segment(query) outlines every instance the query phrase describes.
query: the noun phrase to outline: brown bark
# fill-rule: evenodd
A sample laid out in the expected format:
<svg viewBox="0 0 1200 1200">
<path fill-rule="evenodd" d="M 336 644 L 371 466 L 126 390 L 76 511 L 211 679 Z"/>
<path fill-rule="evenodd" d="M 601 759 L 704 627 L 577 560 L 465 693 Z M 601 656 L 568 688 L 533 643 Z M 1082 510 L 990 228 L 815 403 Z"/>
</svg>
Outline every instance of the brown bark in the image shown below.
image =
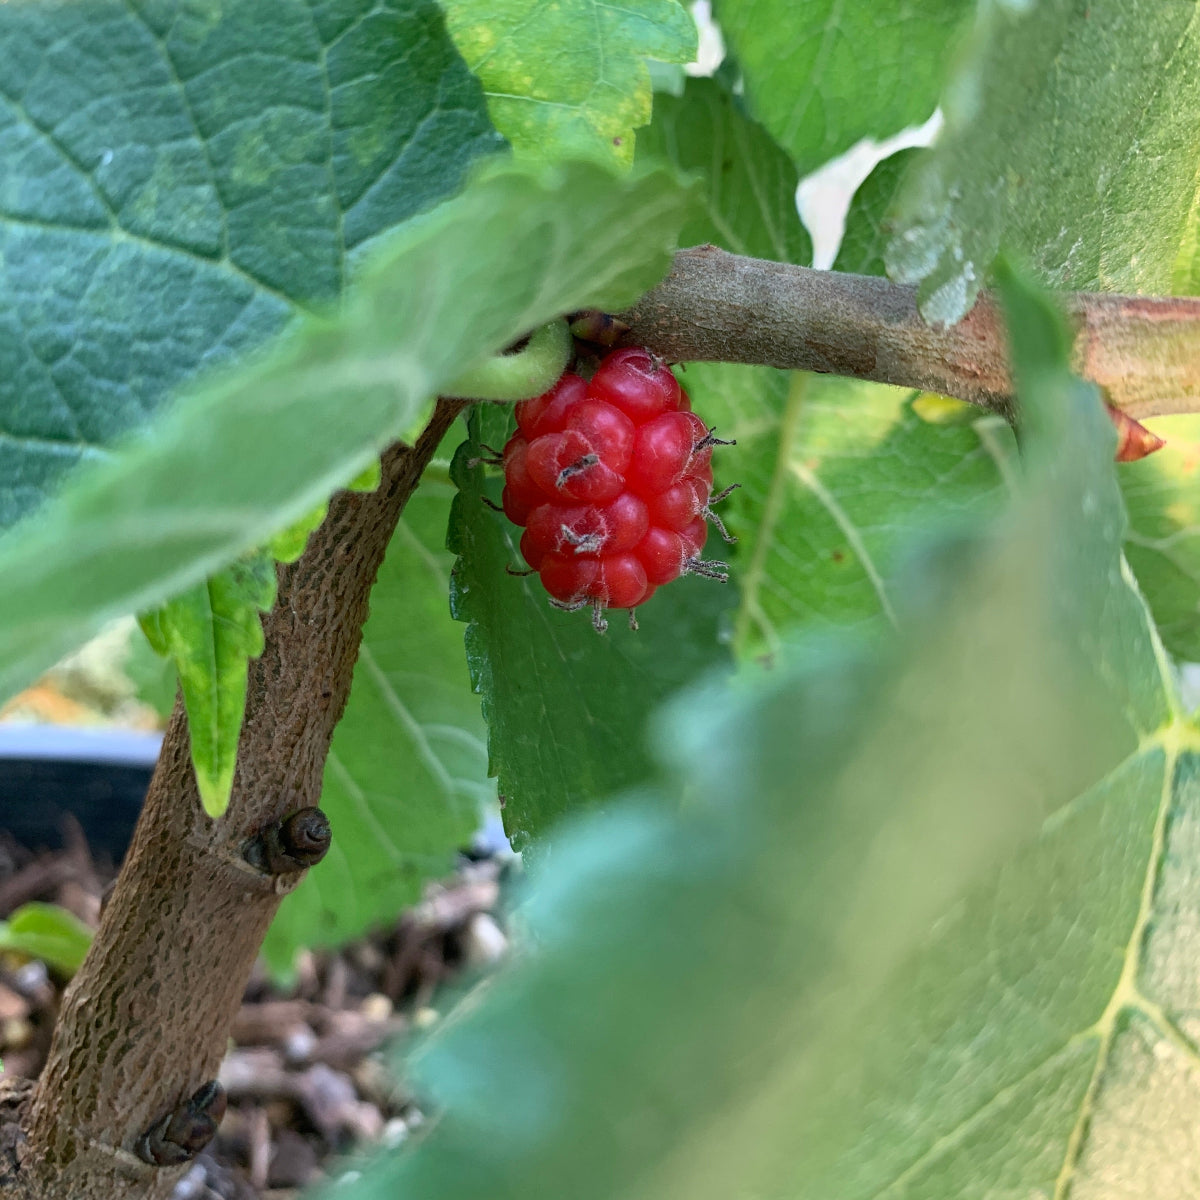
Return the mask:
<svg viewBox="0 0 1200 1200">
<path fill-rule="evenodd" d="M 1004 321 L 994 296 L 985 291 L 964 321 L 943 329 L 925 324 L 918 313 L 915 290 L 879 278 L 841 274 L 733 255 L 709 245 L 680 251 L 666 280 L 620 317 L 631 327 L 623 343 L 647 346 L 673 362 L 722 361 L 837 374 L 949 395 L 1011 415 L 1012 393 Z M 1076 332 L 1075 365 L 1080 374 L 1106 388 L 1111 402 L 1135 418 L 1167 413 L 1200 411 L 1200 298 L 1152 298 L 1070 292 L 1059 297 Z"/>
<path fill-rule="evenodd" d="M 222 819 L 209 820 L 200 806 L 189 756 L 185 717 L 177 703 L 129 853 L 90 953 L 66 994 L 47 1065 L 27 1111 L 24 1140 L 7 1159 L 0 1153 L 0 1192 L 17 1200 L 159 1200 L 188 1167 L 150 1167 L 132 1152 L 141 1133 L 217 1073 L 249 973 L 282 895 L 300 882 L 301 874 L 272 876 L 252 868 L 240 854 L 245 842 L 264 827 L 302 806 L 317 804 L 330 739 L 348 696 L 372 584 L 401 511 L 461 403 L 444 401 L 415 447 L 393 447 L 384 455 L 382 485 L 373 493 L 339 493 L 297 563 L 281 568 L 278 603 L 264 621 L 267 647 L 252 667 L 231 805 Z"/>
</svg>

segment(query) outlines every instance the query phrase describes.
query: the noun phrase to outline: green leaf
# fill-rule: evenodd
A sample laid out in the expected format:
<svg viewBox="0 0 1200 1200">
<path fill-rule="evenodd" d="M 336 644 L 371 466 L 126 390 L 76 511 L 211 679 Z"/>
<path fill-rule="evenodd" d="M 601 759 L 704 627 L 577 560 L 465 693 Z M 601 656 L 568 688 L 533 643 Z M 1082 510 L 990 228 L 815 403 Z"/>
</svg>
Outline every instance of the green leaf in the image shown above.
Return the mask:
<svg viewBox="0 0 1200 1200">
<path fill-rule="evenodd" d="M 1167 447 L 1141 462 L 1123 465 L 1117 470 L 1129 515 L 1125 554 L 1149 603 L 1164 644 L 1173 655 L 1188 661 L 1200 660 L 1200 494 L 1200 429 L 1195 418 L 1184 416 L 1151 422 L 1167 441 Z M 881 162 L 855 195 L 835 268 L 854 273 L 884 275 L 883 255 L 889 236 L 884 221 L 910 163 L 926 151 L 904 151 Z M 1011 441 L 996 422 L 983 418 L 984 424 L 976 427 L 988 438 L 991 447 L 999 449 Z M 996 481 L 983 472 L 974 477 L 982 490 L 993 490 Z M 961 448 L 965 457 L 974 453 L 977 447 L 967 438 Z M 959 483 L 968 487 L 971 475 L 965 465 Z M 1185 290 L 1186 279 L 1175 278 L 1176 290 Z"/>
<path fill-rule="evenodd" d="M 744 76 L 745 93 L 752 112 L 791 155 L 802 176 L 869 135 L 881 139 L 927 119 L 935 109 L 944 79 L 946 58 L 973 6 L 968 0 L 911 0 L 903 4 L 846 4 L 838 0 L 721 0 L 714 6 L 723 34 Z"/>
<path fill-rule="evenodd" d="M 92 930 L 66 909 L 54 904 L 29 902 L 14 910 L 6 921 L 0 921 L 0 950 L 40 960 L 69 976 L 80 966 L 92 941 Z"/>
<path fill-rule="evenodd" d="M 1194 932 L 1197 732 L 1181 719 L 1151 622 L 1120 561 L 1123 516 L 1111 460 L 1114 436 L 1094 391 L 1067 376 L 1058 325 L 1037 299 L 1010 282 L 1008 296 L 1028 438 L 1029 475 L 1019 501 L 987 537 L 964 531 L 925 549 L 903 600 L 901 636 L 806 639 L 741 688 L 714 685 L 673 707 L 658 742 L 673 770 L 658 806 L 642 803 L 559 842 L 525 911 L 535 949 L 437 1037 L 417 1061 L 418 1079 L 444 1109 L 425 1143 L 341 1189 L 351 1200 L 396 1196 L 446 1200 L 479 1196 L 727 1200 L 731 1196 L 795 1197 L 799 1200 L 959 1200 L 973 1196 L 1112 1198 L 1114 1181 L 1131 1181 L 1129 1195 L 1182 1196 L 1190 1185 L 1197 1057 L 1172 1021 L 1195 1014 L 1200 945 Z"/>
<path fill-rule="evenodd" d="M 433 0 L 338 0 L 317 7 L 299 0 L 216 0 L 198 6 L 178 0 L 48 0 L 38 4 L 0 4 L 0 416 L 0 529 L 32 510 L 81 462 L 107 459 L 111 445 L 202 372 L 237 359 L 275 335 L 299 310 L 330 305 L 372 238 L 460 189 L 470 165 L 502 144 L 488 123 L 481 91 L 453 48 Z"/>
<path fill-rule="evenodd" d="M 1200 9 L 1195 0 L 1048 0 L 1034 5 L 987 0 L 980 7 L 971 51 L 944 96 L 946 125 L 934 151 L 909 176 L 898 210 L 898 227 L 888 253 L 889 272 L 896 280 L 918 284 L 923 314 L 930 320 L 953 323 L 968 310 L 1000 245 L 1021 251 L 1048 285 L 1063 289 L 1166 293 L 1178 282 L 1186 247 L 1196 247 L 1196 146 L 1200 140 Z"/>
<path fill-rule="evenodd" d="M 133 686 L 137 700 L 151 709 L 164 723 L 173 710 L 177 694 L 178 680 L 174 665 L 153 649 L 141 628 L 131 631 L 127 650 L 120 664 L 121 670 Z"/>
<path fill-rule="evenodd" d="M 272 536 L 267 547 L 272 558 L 279 562 L 288 563 L 296 561 L 303 553 L 309 536 L 323 522 L 328 511 L 328 499 L 318 505 L 295 522 Z M 374 491 L 379 485 L 381 478 L 381 465 L 375 458 L 345 486 L 345 490 L 364 492 Z"/>
<path fill-rule="evenodd" d="M 1007 468 L 1013 450 L 1008 429 L 996 418 L 931 425 L 912 410 L 907 392 L 830 377 L 792 375 L 763 367 L 690 363 L 683 378 L 697 412 L 738 443 L 719 457 L 720 485 L 737 480 L 743 485 L 720 510 L 740 543 L 728 554 L 741 589 L 735 644 L 743 656 L 776 647 L 787 630 L 799 625 L 823 628 L 868 622 L 894 615 L 893 577 L 911 535 L 932 520 L 992 511 L 1002 498 L 998 465 Z M 737 100 L 715 81 L 693 79 L 681 101 L 659 98 L 654 122 L 639 143 L 639 155 L 660 154 L 682 170 L 699 172 L 707 186 L 706 204 L 685 228 L 684 239 L 782 261 L 807 262 L 812 248 L 795 210 L 796 169 L 763 129 L 745 117 Z M 866 234 L 902 162 L 878 170 L 852 209 L 843 254 L 877 255 Z"/>
<path fill-rule="evenodd" d="M 1197 187 L 1195 146 L 1200 138 L 1200 31 L 1195 0 L 1162 4 L 1107 0 L 1082 6 L 1058 0 L 1033 6 L 982 5 L 971 54 L 946 96 L 947 126 L 936 148 L 916 163 L 899 195 L 899 230 L 887 254 L 894 277 L 919 284 L 924 314 L 935 320 L 953 321 L 968 307 L 999 244 L 1020 248 L 1044 280 L 1056 287 L 1156 293 L 1200 291 L 1196 254 L 1200 192 Z M 1171 651 L 1191 660 L 1199 656 L 1200 568 L 1192 532 L 1199 494 L 1190 461 L 1191 433 L 1182 432 L 1182 444 L 1119 471 L 1132 519 L 1127 554 Z M 844 251 L 837 265 L 854 270 Z"/>
<path fill-rule="evenodd" d="M 273 606 L 276 593 L 275 561 L 290 562 L 301 556 L 310 533 L 324 520 L 329 502 L 324 502 L 292 525 L 272 537 L 266 550 L 255 551 L 163 605 L 139 616 L 139 622 L 149 644 L 159 654 L 170 659 L 178 675 L 188 716 L 190 751 L 202 804 L 211 817 L 220 817 L 228 807 L 247 695 L 249 661 L 262 653 L 264 642 L 260 616 Z M 380 466 L 377 459 L 348 485 L 351 490 L 373 490 L 380 482 Z"/>
<path fill-rule="evenodd" d="M 660 157 L 682 172 L 699 172 L 706 185 L 705 204 L 685 226 L 679 238 L 685 246 L 711 242 L 735 253 L 785 262 L 809 263 L 812 251 L 811 241 L 799 218 L 794 200 L 798 178 L 794 165 L 764 129 L 746 115 L 740 102 L 720 83 L 711 79 L 690 79 L 681 97 L 657 96 L 653 124 L 638 137 L 638 160 Z"/>
<path fill-rule="evenodd" d="M 202 805 L 211 817 L 220 817 L 227 808 L 236 764 L 237 747 L 246 703 L 248 660 L 262 654 L 264 638 L 260 614 L 270 609 L 276 597 L 275 561 L 264 551 L 248 555 L 139 619 L 152 648 L 174 661 L 187 711 L 191 755 Z"/>
<path fill-rule="evenodd" d="M 584 157 L 606 163 L 630 163 L 634 155 L 634 130 L 650 121 L 652 90 L 647 59 L 686 64 L 696 56 L 697 34 L 693 19 L 676 0 L 626 0 L 618 6 L 599 0 L 560 0 L 552 5 L 530 0 L 443 0 L 448 28 L 458 48 L 485 88 L 490 118 L 521 158 L 542 162 Z"/>
<path fill-rule="evenodd" d="M 1174 295 L 1200 295 L 1200 189 L 1198 189 L 1196 199 L 1188 218 L 1180 242 L 1180 251 L 1174 265 L 1171 290 Z"/>
<path fill-rule="evenodd" d="M 890 234 L 887 220 L 897 192 L 911 163 L 925 151 L 918 149 L 907 149 L 893 154 L 879 162 L 854 195 L 848 212 L 843 237 L 832 269 L 855 274 L 884 276 L 886 272 L 884 257 Z"/>
<path fill-rule="evenodd" d="M 298 889 L 287 895 L 263 947 L 273 971 L 286 975 L 299 948 L 340 944 L 394 918 L 402 908 L 420 898 L 422 884 L 452 870 L 454 851 L 470 842 L 487 804 L 495 804 L 495 785 L 488 780 L 485 730 L 463 657 L 461 626 L 451 618 L 447 600 L 453 557 L 443 548 L 452 488 L 443 478 L 442 483 L 427 477 L 407 505 L 371 595 L 371 607 L 347 709 L 336 731 L 326 767 L 320 803 L 335 833 L 329 854 Z"/>
<path fill-rule="evenodd" d="M 470 371 L 453 379 L 447 386 L 448 394 L 463 399 L 499 402 L 515 402 L 534 398 L 549 390 L 567 369 L 574 355 L 574 346 L 568 322 L 563 318 L 557 318 L 532 333 L 520 349 L 499 354 Z"/>
<path fill-rule="evenodd" d="M 620 613 L 614 613 L 603 636 L 594 631 L 588 613 L 555 610 L 536 576 L 510 576 L 506 568 L 523 569 L 517 528 L 482 502 L 499 500 L 503 478 L 488 476 L 477 462 L 483 445 L 502 446 L 512 429 L 510 412 L 485 406 L 472 412 L 469 439 L 455 455 L 451 473 L 460 490 L 451 513 L 448 546 L 460 556 L 452 577 L 452 612 L 467 623 L 466 644 L 472 683 L 482 698 L 492 773 L 498 777 L 506 830 L 516 849 L 524 847 L 566 815 L 600 803 L 614 791 L 642 780 L 651 769 L 644 733 L 647 715 L 666 697 L 709 667 L 730 663 L 722 631 L 737 594 L 708 579 L 683 578 L 662 589 L 637 612 L 640 629 L 628 629 Z"/>
<path fill-rule="evenodd" d="M 725 365 L 695 364 L 687 372 L 695 409 L 739 443 L 726 467 L 743 484 L 721 510 L 727 523 L 740 540 L 733 560 L 742 595 L 734 642 L 742 655 L 775 649 L 795 627 L 827 629 L 897 619 L 897 574 L 903 570 L 910 541 L 932 525 L 996 512 L 1004 498 L 1003 475 L 1012 471 L 1015 449 L 1010 430 L 1000 418 L 957 409 L 953 420 L 939 424 L 918 414 L 930 407 L 910 392 L 847 380 Z"/>
<path fill-rule="evenodd" d="M 1190 662 L 1200 661 L 1200 417 L 1187 415 L 1155 420 L 1151 424 L 1166 441 L 1166 447 L 1145 459 L 1120 467 L 1119 474 L 1129 512 L 1130 527 L 1126 536 L 1126 555 L 1155 616 L 1164 644 L 1176 657 Z"/>
<path fill-rule="evenodd" d="M 583 306 L 619 310 L 664 275 L 687 195 L 662 171 L 618 180 L 597 167 L 578 163 L 540 176 L 512 168 L 487 173 L 459 197 L 393 235 L 334 318 L 304 318 L 273 354 L 171 406 L 146 434 L 80 480 L 36 518 L 0 542 L 0 695 L 8 695 L 116 615 L 153 607 L 197 582 L 308 513 L 396 439 L 413 436 L 441 385 L 554 316 Z"/>
</svg>

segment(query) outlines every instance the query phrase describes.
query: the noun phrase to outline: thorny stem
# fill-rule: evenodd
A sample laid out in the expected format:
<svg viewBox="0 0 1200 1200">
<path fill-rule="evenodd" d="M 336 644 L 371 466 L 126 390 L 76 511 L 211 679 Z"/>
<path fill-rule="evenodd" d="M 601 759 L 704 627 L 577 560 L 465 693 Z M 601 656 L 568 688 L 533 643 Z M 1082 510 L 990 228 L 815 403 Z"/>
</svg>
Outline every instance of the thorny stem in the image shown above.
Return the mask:
<svg viewBox="0 0 1200 1200">
<path fill-rule="evenodd" d="M 986 291 L 963 321 L 946 329 L 927 325 L 918 313 L 915 289 L 877 278 L 822 271 L 730 254 L 710 245 L 679 251 L 667 279 L 619 317 L 629 328 L 621 343 L 643 346 L 673 362 L 722 361 L 835 374 L 950 395 L 1012 417 L 1013 398 L 1004 321 L 997 301 Z M 1155 298 L 1068 292 L 1059 298 L 1076 333 L 1074 367 L 1082 376 L 1104 387 L 1111 402 L 1134 418 L 1200 410 L 1200 298 Z"/>
</svg>

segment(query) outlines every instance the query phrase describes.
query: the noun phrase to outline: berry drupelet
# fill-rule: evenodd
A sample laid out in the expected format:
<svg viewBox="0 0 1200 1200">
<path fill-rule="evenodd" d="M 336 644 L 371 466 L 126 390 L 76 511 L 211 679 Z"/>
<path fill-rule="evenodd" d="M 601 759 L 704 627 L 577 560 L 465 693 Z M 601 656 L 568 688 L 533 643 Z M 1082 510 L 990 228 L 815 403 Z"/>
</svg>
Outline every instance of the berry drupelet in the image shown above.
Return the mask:
<svg viewBox="0 0 1200 1200">
<path fill-rule="evenodd" d="M 603 629 L 605 608 L 633 609 L 648 600 L 657 588 L 688 572 L 724 580 L 725 564 L 700 560 L 710 517 L 726 538 L 724 528 L 711 512 L 712 494 L 711 448 L 720 442 L 690 409 L 690 402 L 667 365 L 643 348 L 626 348 L 607 354 L 590 381 L 568 372 L 547 393 L 516 405 L 518 429 L 503 449 L 503 510 L 523 530 L 521 552 L 556 604 L 569 609 L 593 606 L 597 628 Z"/>
</svg>

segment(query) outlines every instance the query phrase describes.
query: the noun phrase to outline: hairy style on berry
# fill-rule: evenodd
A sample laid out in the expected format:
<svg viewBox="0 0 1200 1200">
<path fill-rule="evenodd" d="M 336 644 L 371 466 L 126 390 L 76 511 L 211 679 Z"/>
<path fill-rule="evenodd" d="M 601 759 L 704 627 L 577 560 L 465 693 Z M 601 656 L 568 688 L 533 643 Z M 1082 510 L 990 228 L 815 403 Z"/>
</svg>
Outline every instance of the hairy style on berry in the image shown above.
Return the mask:
<svg viewBox="0 0 1200 1200">
<path fill-rule="evenodd" d="M 592 606 L 597 629 L 605 629 L 604 608 L 632 609 L 648 601 L 657 588 L 687 573 L 725 579 L 725 564 L 700 560 L 711 519 L 726 540 L 732 540 L 710 509 L 713 498 L 712 446 L 723 444 L 691 410 L 690 401 L 666 363 L 643 348 L 618 349 L 606 355 L 590 381 L 567 372 L 547 393 L 516 405 L 517 431 L 502 450 L 505 481 L 501 507 L 510 520 L 524 528 L 520 550 L 557 606 L 572 610 Z"/>
</svg>

